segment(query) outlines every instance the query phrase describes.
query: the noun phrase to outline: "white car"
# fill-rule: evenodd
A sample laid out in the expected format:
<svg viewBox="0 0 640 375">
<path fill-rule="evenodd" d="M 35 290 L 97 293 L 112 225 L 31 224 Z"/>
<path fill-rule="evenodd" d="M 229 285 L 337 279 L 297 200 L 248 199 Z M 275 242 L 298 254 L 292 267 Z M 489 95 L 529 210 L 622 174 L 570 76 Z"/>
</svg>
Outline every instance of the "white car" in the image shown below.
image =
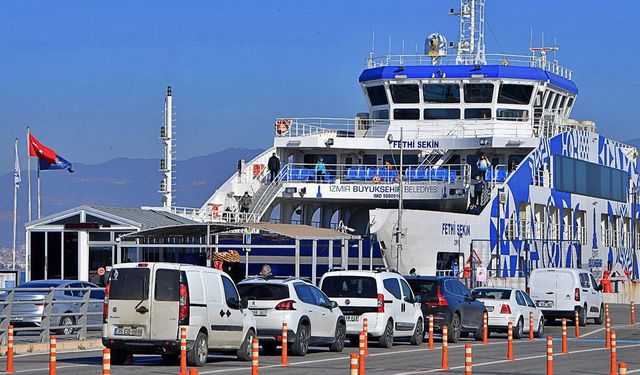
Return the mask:
<svg viewBox="0 0 640 375">
<path fill-rule="evenodd" d="M 238 289 L 242 299 L 247 300 L 248 308 L 254 315 L 257 327 L 257 334 L 264 352 L 268 354 L 275 354 L 278 345 L 282 338 L 282 326 L 285 321 L 288 327 L 287 340 L 292 355 L 305 356 L 310 345 L 317 346 L 327 345 L 331 351 L 339 352 L 343 350 L 346 331 L 346 324 L 345 319 L 337 303 L 330 300 L 320 289 L 309 283 L 297 278 L 278 279 L 257 277 L 244 280 L 238 284 Z"/>
<path fill-rule="evenodd" d="M 179 357 L 181 328 L 186 327 L 188 365 L 200 367 L 206 364 L 209 351 L 235 352 L 238 358 L 247 361 L 251 359 L 251 344 L 256 331 L 254 318 L 241 301 L 233 281 L 223 272 L 212 268 L 173 263 L 150 263 L 126 263 L 116 265 L 111 272 L 105 292 L 102 342 L 104 346 L 111 349 L 111 360 L 114 365 L 123 364 L 130 353 L 161 354 L 166 362 L 176 363 Z"/>
<path fill-rule="evenodd" d="M 414 295 L 407 281 L 399 273 L 386 271 L 332 271 L 324 274 L 320 283 L 321 288 L 329 297 L 337 302 L 345 315 L 347 326 L 347 335 L 353 344 L 358 343 L 358 336 L 363 328 L 363 319 L 368 318 L 368 335 L 379 342 L 380 347 L 392 347 L 395 336 L 409 338 L 412 345 L 420 345 L 424 337 L 424 326 L 420 304 L 420 297 Z"/>
<path fill-rule="evenodd" d="M 472 295 L 484 303 L 488 316 L 488 332 L 507 332 L 509 321 L 512 325 L 513 329 L 513 338 L 518 339 L 523 337 L 525 332 L 529 333 L 530 323 L 530 313 L 533 312 L 533 317 L 534 337 L 541 338 L 544 334 L 544 317 L 542 311 L 536 307 L 533 301 L 524 291 L 512 288 L 492 287 L 482 287 L 473 289 Z"/>
<path fill-rule="evenodd" d="M 539 308 L 543 311 L 546 319 L 565 318 L 575 320 L 575 312 L 578 312 L 578 318 L 580 326 L 586 326 L 588 318 L 593 318 L 596 324 L 602 324 L 604 317 L 604 305 L 601 287 L 590 272 L 582 269 L 560 268 L 539 268 L 532 271 L 529 280 L 529 288 L 531 297 Z"/>
</svg>

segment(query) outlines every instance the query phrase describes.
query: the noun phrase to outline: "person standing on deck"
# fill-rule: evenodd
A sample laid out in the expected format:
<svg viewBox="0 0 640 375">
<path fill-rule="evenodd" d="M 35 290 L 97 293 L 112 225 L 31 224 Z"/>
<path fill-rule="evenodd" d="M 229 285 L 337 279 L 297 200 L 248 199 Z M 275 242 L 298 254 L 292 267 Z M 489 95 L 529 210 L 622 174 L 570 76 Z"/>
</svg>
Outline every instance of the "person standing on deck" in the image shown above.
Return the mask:
<svg viewBox="0 0 640 375">
<path fill-rule="evenodd" d="M 245 191 L 244 195 L 240 198 L 239 202 L 240 210 L 241 213 L 248 213 L 249 211 L 250 206 L 252 202 L 251 196 L 249 195 L 248 191 Z"/>
<path fill-rule="evenodd" d="M 489 168 L 491 168 L 491 164 L 484 154 L 482 155 L 481 155 L 477 162 L 477 166 L 482 180 L 484 181 L 486 176 L 486 173 Z"/>
<path fill-rule="evenodd" d="M 274 181 L 274 180 L 278 173 L 280 169 L 280 160 L 277 156 L 275 152 L 274 152 L 268 161 L 268 169 L 270 173 L 270 182 Z"/>
<path fill-rule="evenodd" d="M 327 172 L 326 167 L 323 162 L 323 158 L 319 158 L 315 166 L 315 170 L 316 176 L 317 181 L 325 181 L 325 176 Z"/>
</svg>

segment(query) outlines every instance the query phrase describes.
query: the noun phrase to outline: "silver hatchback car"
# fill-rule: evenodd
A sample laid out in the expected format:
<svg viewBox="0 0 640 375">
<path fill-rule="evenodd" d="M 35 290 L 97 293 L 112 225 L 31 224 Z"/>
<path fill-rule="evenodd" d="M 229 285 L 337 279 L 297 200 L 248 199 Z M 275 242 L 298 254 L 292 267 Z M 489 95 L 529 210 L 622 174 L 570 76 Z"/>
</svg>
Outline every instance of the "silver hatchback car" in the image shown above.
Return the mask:
<svg viewBox="0 0 640 375">
<path fill-rule="evenodd" d="M 90 282 L 74 280 L 38 280 L 24 283 L 13 289 L 13 301 L 19 303 L 13 303 L 11 311 L 11 324 L 17 327 L 39 327 L 42 323 L 45 303 L 49 290 L 53 289 L 53 301 L 51 308 L 50 326 L 60 326 L 61 328 L 55 330 L 58 335 L 72 335 L 78 329 L 71 327 L 77 324 L 80 314 L 83 299 L 86 291 L 72 290 L 72 288 L 94 288 L 89 297 L 87 323 L 95 329 L 100 329 L 102 321 L 103 302 L 98 302 L 104 300 L 104 291 L 98 286 Z M 8 297 L 5 292 L 0 298 L 2 301 Z M 71 314 L 61 316 L 55 314 Z M 79 315 L 71 315 L 75 312 Z"/>
</svg>

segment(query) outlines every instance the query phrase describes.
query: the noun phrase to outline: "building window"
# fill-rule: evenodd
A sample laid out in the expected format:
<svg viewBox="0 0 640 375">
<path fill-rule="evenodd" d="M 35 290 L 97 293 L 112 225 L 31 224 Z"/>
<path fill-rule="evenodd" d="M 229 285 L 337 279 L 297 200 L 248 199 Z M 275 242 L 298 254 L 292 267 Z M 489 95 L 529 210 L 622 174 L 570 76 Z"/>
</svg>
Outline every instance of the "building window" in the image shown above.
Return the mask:
<svg viewBox="0 0 640 375">
<path fill-rule="evenodd" d="M 372 106 L 385 105 L 389 104 L 387 99 L 385 87 L 381 85 L 377 86 L 371 86 L 366 88 L 368 96 Z"/>
<path fill-rule="evenodd" d="M 460 119 L 460 109 L 436 108 L 429 109 L 424 109 L 424 120 L 432 119 L 430 120 L 445 119 Z"/>
<path fill-rule="evenodd" d="M 498 103 L 509 104 L 528 105 L 530 102 L 533 90 L 533 85 L 504 84 L 503 84 L 500 87 L 498 98 Z"/>
<path fill-rule="evenodd" d="M 494 87 L 493 84 L 464 84 L 464 99 L 466 103 L 492 103 L 493 91 Z"/>
<path fill-rule="evenodd" d="M 491 109 L 489 108 L 469 108 L 464 110 L 464 118 L 467 119 L 480 119 L 487 120 L 491 119 Z"/>
<path fill-rule="evenodd" d="M 416 84 L 394 84 L 390 85 L 391 93 L 394 103 L 419 103 L 419 86 Z"/>
<path fill-rule="evenodd" d="M 517 121 L 519 122 L 528 121 L 528 110 L 512 109 L 498 108 L 496 113 L 497 120 L 504 121 Z"/>
<path fill-rule="evenodd" d="M 397 120 L 418 120 L 420 115 L 420 110 L 418 109 L 394 109 L 394 119 Z"/>
<path fill-rule="evenodd" d="M 423 91 L 424 101 L 427 103 L 460 103 L 460 88 L 458 84 L 424 84 L 423 87 Z"/>
</svg>

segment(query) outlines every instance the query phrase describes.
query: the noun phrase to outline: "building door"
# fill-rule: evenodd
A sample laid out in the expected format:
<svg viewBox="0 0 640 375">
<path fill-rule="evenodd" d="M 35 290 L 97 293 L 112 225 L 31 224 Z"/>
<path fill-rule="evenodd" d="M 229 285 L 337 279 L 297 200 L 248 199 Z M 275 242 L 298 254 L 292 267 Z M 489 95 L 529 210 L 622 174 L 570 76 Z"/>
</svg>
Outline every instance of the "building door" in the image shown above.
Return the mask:
<svg viewBox="0 0 640 375">
<path fill-rule="evenodd" d="M 113 246 L 89 246 L 89 281 L 100 286 L 106 286 L 106 273 L 99 275 L 99 269 L 101 268 L 105 269 L 113 265 Z"/>
</svg>

